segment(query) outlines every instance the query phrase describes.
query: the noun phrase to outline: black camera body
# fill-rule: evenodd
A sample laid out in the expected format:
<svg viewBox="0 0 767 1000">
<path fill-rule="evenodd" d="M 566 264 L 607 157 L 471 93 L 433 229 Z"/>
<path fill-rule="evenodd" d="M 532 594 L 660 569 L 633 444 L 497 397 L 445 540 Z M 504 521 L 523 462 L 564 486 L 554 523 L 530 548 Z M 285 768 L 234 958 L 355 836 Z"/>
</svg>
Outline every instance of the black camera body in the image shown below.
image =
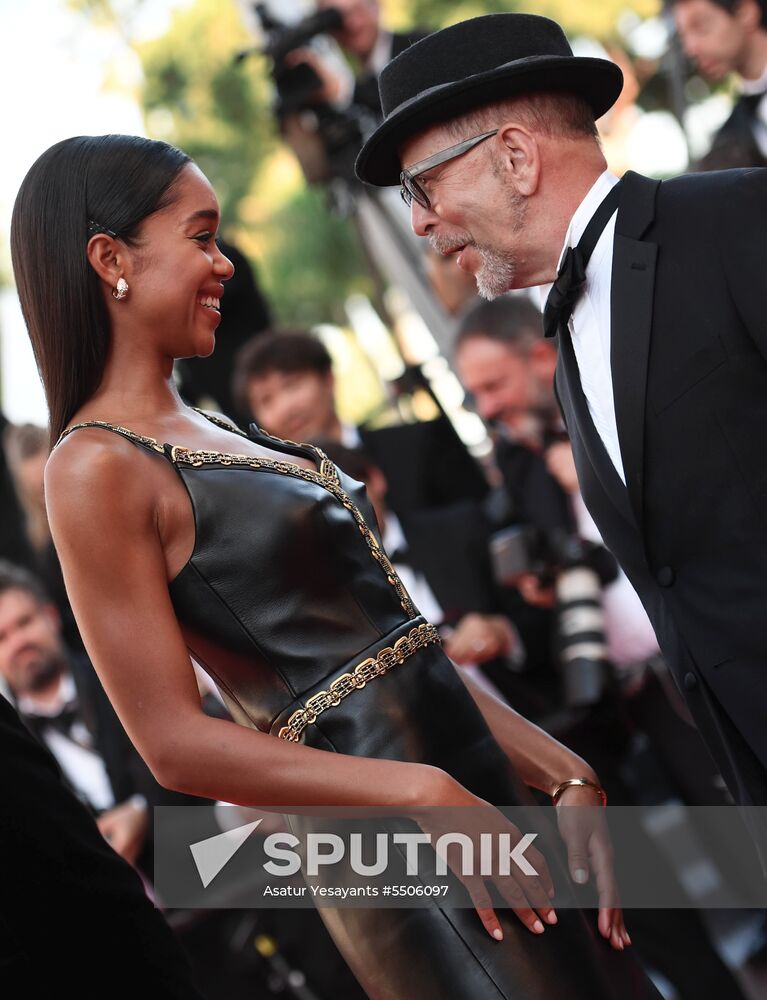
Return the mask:
<svg viewBox="0 0 767 1000">
<path fill-rule="evenodd" d="M 266 45 L 260 52 L 270 58 L 277 99 L 273 110 L 284 138 L 295 152 L 309 183 L 321 183 L 339 178 L 349 183 L 357 183 L 354 173 L 354 162 L 367 134 L 376 126 L 368 111 L 353 105 L 345 110 L 340 110 L 315 98 L 321 82 L 313 68 L 307 63 L 289 64 L 288 56 L 317 36 L 331 32 L 342 25 L 342 14 L 333 7 L 312 15 L 295 24 L 285 24 L 273 15 L 262 2 L 253 6 L 267 39 Z M 243 58 L 250 53 L 241 53 L 239 58 Z"/>
</svg>

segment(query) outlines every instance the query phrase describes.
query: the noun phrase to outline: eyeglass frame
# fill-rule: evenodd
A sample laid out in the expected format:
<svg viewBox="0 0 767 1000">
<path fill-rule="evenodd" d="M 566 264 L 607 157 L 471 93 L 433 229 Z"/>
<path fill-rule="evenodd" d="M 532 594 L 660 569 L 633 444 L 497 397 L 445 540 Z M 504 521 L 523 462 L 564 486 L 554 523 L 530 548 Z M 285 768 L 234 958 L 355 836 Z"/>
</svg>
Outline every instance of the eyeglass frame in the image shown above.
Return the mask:
<svg viewBox="0 0 767 1000">
<path fill-rule="evenodd" d="M 405 204 L 410 207 L 414 198 L 422 207 L 428 209 L 432 206 L 428 196 L 415 179 L 418 175 L 446 162 L 470 150 L 481 142 L 498 133 L 499 127 L 464 140 L 416 163 L 410 167 L 402 170 L 400 174 L 400 195 Z"/>
</svg>

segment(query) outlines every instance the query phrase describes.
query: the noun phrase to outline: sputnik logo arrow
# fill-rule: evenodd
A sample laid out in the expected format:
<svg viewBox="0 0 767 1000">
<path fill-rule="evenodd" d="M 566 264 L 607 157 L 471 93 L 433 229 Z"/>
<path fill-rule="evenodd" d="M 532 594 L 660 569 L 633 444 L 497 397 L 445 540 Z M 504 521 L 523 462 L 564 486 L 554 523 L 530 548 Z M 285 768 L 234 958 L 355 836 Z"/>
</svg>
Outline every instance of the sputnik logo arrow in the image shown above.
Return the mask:
<svg viewBox="0 0 767 1000">
<path fill-rule="evenodd" d="M 190 849 L 204 888 L 208 886 L 230 860 L 252 832 L 263 820 L 263 818 L 254 822 L 228 830 L 222 833 L 190 845 Z"/>
</svg>

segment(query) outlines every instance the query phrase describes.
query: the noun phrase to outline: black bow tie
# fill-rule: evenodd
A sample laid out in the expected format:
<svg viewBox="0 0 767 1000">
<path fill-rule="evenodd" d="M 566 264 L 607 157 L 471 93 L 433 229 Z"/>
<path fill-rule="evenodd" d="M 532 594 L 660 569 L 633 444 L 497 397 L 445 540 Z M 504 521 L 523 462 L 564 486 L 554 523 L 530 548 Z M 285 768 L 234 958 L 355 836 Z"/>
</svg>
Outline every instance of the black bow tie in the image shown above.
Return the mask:
<svg viewBox="0 0 767 1000">
<path fill-rule="evenodd" d="M 585 284 L 587 265 L 595 247 L 609 220 L 618 206 L 622 183 L 617 182 L 594 213 L 577 246 L 568 248 L 557 276 L 547 299 L 543 315 L 544 333 L 545 337 L 554 337 L 562 326 L 566 326 Z"/>
<path fill-rule="evenodd" d="M 411 555 L 409 548 L 403 545 L 397 548 L 389 554 L 390 563 L 413 567 L 412 566 Z"/>
<path fill-rule="evenodd" d="M 749 111 L 752 115 L 755 114 L 762 101 L 766 96 L 767 92 L 761 92 L 753 94 L 740 94 L 739 103 Z"/>
<path fill-rule="evenodd" d="M 556 280 L 551 289 L 545 305 L 543 320 L 545 337 L 552 337 L 556 335 L 561 325 L 566 325 L 583 288 L 586 278 L 586 268 L 580 247 L 572 247 L 567 250 Z"/>
<path fill-rule="evenodd" d="M 77 702 L 71 702 L 63 707 L 60 713 L 53 716 L 34 713 L 25 711 L 22 717 L 34 734 L 40 737 L 47 728 L 51 727 L 69 738 L 72 727 L 80 716 Z"/>
</svg>

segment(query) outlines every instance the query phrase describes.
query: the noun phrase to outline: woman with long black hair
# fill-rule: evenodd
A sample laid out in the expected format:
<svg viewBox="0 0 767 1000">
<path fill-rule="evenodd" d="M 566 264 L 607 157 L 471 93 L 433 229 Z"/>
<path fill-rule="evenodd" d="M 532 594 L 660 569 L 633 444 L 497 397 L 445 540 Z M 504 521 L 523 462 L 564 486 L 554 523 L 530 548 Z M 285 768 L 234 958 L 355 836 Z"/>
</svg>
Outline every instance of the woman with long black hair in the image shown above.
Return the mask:
<svg viewBox="0 0 767 1000">
<path fill-rule="evenodd" d="M 561 804 L 598 806 L 603 797 L 597 777 L 584 761 L 500 702 L 464 684 L 386 558 L 363 487 L 340 472 L 318 449 L 272 438 L 253 425 L 245 435 L 224 419 L 184 406 L 171 381 L 174 358 L 207 355 L 213 350 L 221 297 L 233 267 L 217 246 L 218 205 L 211 185 L 184 153 L 164 143 L 124 136 L 70 138 L 46 151 L 27 173 L 13 211 L 12 250 L 18 290 L 49 403 L 53 449 L 45 473 L 50 523 L 73 607 L 88 653 L 130 737 L 159 780 L 169 787 L 246 806 L 376 808 L 429 822 L 427 806 L 484 807 L 522 802 L 521 783 L 555 794 Z M 536 854 L 539 877 L 513 875 L 494 883 L 512 909 L 497 911 L 481 879 L 470 888 L 476 909 L 320 909 L 341 951 L 370 997 L 388 1000 L 496 997 L 557 1000 L 658 996 L 630 955 L 621 910 L 605 901 L 597 919 L 575 908 L 553 913 L 546 863 Z M 590 869 L 609 882 L 608 844 L 597 825 L 583 841 L 565 825 L 571 870 Z M 189 651 L 215 678 L 235 721 L 211 718 L 202 712 Z"/>
</svg>

